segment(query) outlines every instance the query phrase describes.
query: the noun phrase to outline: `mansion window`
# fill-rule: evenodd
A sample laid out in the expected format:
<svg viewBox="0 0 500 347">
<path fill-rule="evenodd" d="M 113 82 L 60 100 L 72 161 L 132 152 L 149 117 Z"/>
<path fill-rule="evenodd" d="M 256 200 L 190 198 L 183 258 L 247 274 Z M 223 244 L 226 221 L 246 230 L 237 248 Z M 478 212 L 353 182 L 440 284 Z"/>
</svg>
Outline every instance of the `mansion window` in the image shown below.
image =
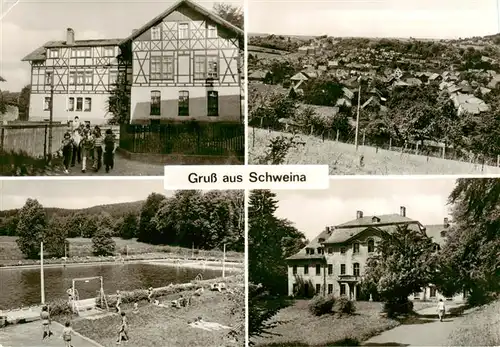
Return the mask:
<svg viewBox="0 0 500 347">
<path fill-rule="evenodd" d="M 68 100 L 68 111 L 74 111 L 75 105 L 75 98 L 71 97 Z"/>
<path fill-rule="evenodd" d="M 293 267 L 293 274 L 296 275 L 297 273 L 297 267 L 295 264 Z"/>
<path fill-rule="evenodd" d="M 207 107 L 208 111 L 207 115 L 210 116 L 218 116 L 218 107 L 219 103 L 218 96 L 218 92 L 216 91 L 211 91 L 207 92 Z"/>
<path fill-rule="evenodd" d="M 52 85 L 53 79 L 53 72 L 47 71 L 45 73 L 45 79 L 44 84 L 47 85 Z"/>
<path fill-rule="evenodd" d="M 112 57 L 116 54 L 115 53 L 114 47 L 104 47 L 104 57 Z"/>
<path fill-rule="evenodd" d="M 151 28 L 151 40 L 161 40 L 161 31 L 159 26 L 154 26 L 156 27 Z"/>
<path fill-rule="evenodd" d="M 371 239 L 369 240 L 368 241 L 368 251 L 369 253 L 373 253 L 375 249 L 375 246 L 374 241 L 375 240 Z"/>
<path fill-rule="evenodd" d="M 308 265 L 304 265 L 304 274 L 308 274 L 309 266 Z"/>
<path fill-rule="evenodd" d="M 346 286 L 343 282 L 340 286 L 340 295 L 346 295 Z"/>
<path fill-rule="evenodd" d="M 306 254 L 308 254 L 313 255 L 314 253 L 314 249 L 312 248 L 306 248 Z"/>
<path fill-rule="evenodd" d="M 328 294 L 332 294 L 333 292 L 333 284 L 328 284 Z"/>
<path fill-rule="evenodd" d="M 91 98 L 87 97 L 85 98 L 84 107 L 84 111 L 86 112 L 90 112 L 91 110 Z"/>
<path fill-rule="evenodd" d="M 71 56 L 72 58 L 76 58 L 91 57 L 91 48 L 73 48 L 71 51 Z"/>
<path fill-rule="evenodd" d="M 181 116 L 188 116 L 189 114 L 189 92 L 187 91 L 179 91 L 178 111 L 178 115 Z"/>
<path fill-rule="evenodd" d="M 208 28 L 208 38 L 217 38 L 217 27 L 214 25 L 210 25 L 209 23 Z"/>
<path fill-rule="evenodd" d="M 328 264 L 328 275 L 332 275 L 333 273 L 333 266 L 332 264 Z"/>
<path fill-rule="evenodd" d="M 321 274 L 321 266 L 320 264 L 316 264 L 316 275 L 320 276 L 319 275 Z"/>
<path fill-rule="evenodd" d="M 341 247 L 340 249 L 340 253 L 343 254 L 347 253 L 346 252 L 346 248 L 345 247 Z"/>
<path fill-rule="evenodd" d="M 218 80 L 218 57 L 208 56 L 210 57 L 200 56 L 195 56 L 194 67 L 194 78 L 199 80 L 203 80 L 209 78 Z"/>
<path fill-rule="evenodd" d="M 161 92 L 159 91 L 151 91 L 151 100 L 150 111 L 150 115 L 159 116 L 161 115 Z"/>
<path fill-rule="evenodd" d="M 152 56 L 150 61 L 151 65 L 151 70 L 150 76 L 152 80 L 173 80 L 174 76 L 174 63 L 173 56 Z"/>
<path fill-rule="evenodd" d="M 358 263 L 354 263 L 353 266 L 353 275 L 356 276 L 360 276 L 360 264 Z"/>
<path fill-rule="evenodd" d="M 340 269 L 340 273 L 341 275 L 345 275 L 346 271 L 346 266 L 345 264 L 341 264 Z"/>
<path fill-rule="evenodd" d="M 49 58 L 58 58 L 59 56 L 59 49 L 55 48 L 53 48 L 48 50 L 48 54 Z"/>
<path fill-rule="evenodd" d="M 353 253 L 359 253 L 360 249 L 360 244 L 356 242 L 356 243 L 353 244 Z"/>
<path fill-rule="evenodd" d="M 319 254 L 324 254 L 324 249 L 322 248 L 317 248 L 318 255 Z"/>
<path fill-rule="evenodd" d="M 76 97 L 76 111 L 82 111 L 83 107 L 83 99 L 82 97 L 78 97 L 77 99 Z"/>
<path fill-rule="evenodd" d="M 187 23 L 180 23 L 178 27 L 178 34 L 179 32 L 178 38 L 181 39 L 188 39 L 189 37 L 189 24 Z"/>
<path fill-rule="evenodd" d="M 316 284 L 316 294 L 320 294 L 321 288 L 321 284 Z"/>
<path fill-rule="evenodd" d="M 328 254 L 332 254 L 333 252 L 333 248 L 328 248 L 327 250 Z"/>
<path fill-rule="evenodd" d="M 51 102 L 51 97 L 45 97 L 44 100 L 44 111 L 48 111 L 50 110 Z"/>
</svg>

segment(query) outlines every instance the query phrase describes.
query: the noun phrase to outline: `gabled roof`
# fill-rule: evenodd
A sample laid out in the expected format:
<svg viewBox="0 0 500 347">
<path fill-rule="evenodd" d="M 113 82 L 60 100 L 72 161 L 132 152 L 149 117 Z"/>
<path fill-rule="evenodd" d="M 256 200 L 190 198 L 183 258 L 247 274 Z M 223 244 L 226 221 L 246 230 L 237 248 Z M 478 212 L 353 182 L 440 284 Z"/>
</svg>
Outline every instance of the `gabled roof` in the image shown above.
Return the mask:
<svg viewBox="0 0 500 347">
<path fill-rule="evenodd" d="M 180 0 L 159 15 L 148 22 L 143 26 L 133 33 L 128 37 L 119 43 L 122 44 L 135 39 L 141 35 L 152 27 L 158 24 L 163 21 L 163 19 L 173 12 L 178 8 L 183 5 L 187 6 L 197 12 L 209 18 L 216 23 L 225 28 L 233 32 L 239 36 L 244 36 L 244 31 L 210 11 L 199 5 L 190 0 Z"/>
<path fill-rule="evenodd" d="M 291 77 L 290 80 L 300 81 L 307 80 L 309 79 L 307 75 L 303 72 L 298 72 L 298 73 Z"/>
</svg>

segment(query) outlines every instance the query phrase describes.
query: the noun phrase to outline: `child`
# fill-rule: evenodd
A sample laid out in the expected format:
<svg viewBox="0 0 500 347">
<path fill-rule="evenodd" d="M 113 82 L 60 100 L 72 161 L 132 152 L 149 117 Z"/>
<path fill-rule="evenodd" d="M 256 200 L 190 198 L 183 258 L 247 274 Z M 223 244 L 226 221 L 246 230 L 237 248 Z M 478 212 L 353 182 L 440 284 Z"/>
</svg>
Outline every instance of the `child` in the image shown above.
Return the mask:
<svg viewBox="0 0 500 347">
<path fill-rule="evenodd" d="M 94 129 L 94 162 L 93 169 L 97 172 L 98 172 L 102 165 L 103 150 L 102 145 L 103 147 L 103 138 L 101 133 L 101 129 L 96 125 Z"/>
<path fill-rule="evenodd" d="M 81 137 L 82 131 L 81 133 L 80 127 L 77 128 L 72 131 L 74 144 L 71 165 L 73 167 L 75 166 L 76 162 L 81 163 L 81 149 L 80 145 Z"/>
<path fill-rule="evenodd" d="M 148 290 L 148 300 L 151 304 L 152 302 L 153 288 L 151 287 L 149 287 Z"/>
<path fill-rule="evenodd" d="M 137 314 L 139 310 L 138 309 L 138 304 L 136 301 L 133 306 L 134 307 L 133 312 L 133 313 Z"/>
<path fill-rule="evenodd" d="M 118 313 L 122 312 L 121 311 L 120 307 L 122 299 L 121 294 L 119 290 L 117 290 L 117 297 L 116 308 Z"/>
<path fill-rule="evenodd" d="M 121 315 L 122 321 L 121 319 L 121 324 L 119 328 L 119 330 L 117 344 L 121 344 L 122 339 L 123 340 L 127 341 L 129 340 L 128 333 L 128 325 L 126 316 L 124 312 L 122 312 Z"/>
<path fill-rule="evenodd" d="M 61 150 L 63 154 L 63 162 L 65 170 L 64 171 L 67 175 L 69 172 L 69 167 L 71 163 L 71 159 L 73 152 L 74 142 L 69 132 L 64 133 L 64 140 L 63 138 Z"/>
<path fill-rule="evenodd" d="M 65 343 L 65 347 L 72 347 L 71 343 L 72 333 L 73 331 L 70 325 L 71 325 L 69 321 L 68 320 L 65 324 L 65 326 L 63 329 L 61 337 Z"/>
<path fill-rule="evenodd" d="M 445 305 L 442 299 L 440 299 L 437 307 L 439 320 L 442 322 L 445 314 Z"/>
<path fill-rule="evenodd" d="M 116 149 L 115 146 L 115 139 L 113 133 L 111 129 L 107 129 L 106 134 L 104 140 L 104 164 L 106 169 L 106 173 L 109 173 L 109 169 L 113 169 L 114 163 L 114 154 Z"/>
<path fill-rule="evenodd" d="M 43 335 L 42 340 L 53 335 L 53 334 L 50 329 L 50 314 L 47 306 L 43 306 L 42 309 L 42 313 L 41 311 L 40 317 L 42 321 L 42 325 Z"/>
<path fill-rule="evenodd" d="M 86 173 L 86 169 L 87 159 L 90 159 L 94 148 L 94 140 L 88 128 L 86 128 L 83 133 L 83 138 L 81 139 L 82 153 L 82 173 Z"/>
</svg>

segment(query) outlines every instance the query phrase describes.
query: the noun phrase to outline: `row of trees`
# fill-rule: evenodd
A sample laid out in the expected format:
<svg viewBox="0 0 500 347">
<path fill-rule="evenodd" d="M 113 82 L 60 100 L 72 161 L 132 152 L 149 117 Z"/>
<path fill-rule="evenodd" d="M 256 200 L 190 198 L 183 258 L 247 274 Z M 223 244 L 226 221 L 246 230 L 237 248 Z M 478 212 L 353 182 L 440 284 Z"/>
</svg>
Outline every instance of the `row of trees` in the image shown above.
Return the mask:
<svg viewBox="0 0 500 347">
<path fill-rule="evenodd" d="M 227 250 L 242 252 L 244 248 L 244 195 L 242 191 L 211 191 L 204 194 L 199 191 L 178 191 L 170 197 L 155 193 L 150 194 L 141 209 L 139 214 L 130 212 L 120 218 L 114 218 L 109 214 L 103 213 L 92 215 L 79 212 L 64 216 L 54 214 L 49 217 L 41 204 L 36 199 L 28 199 L 17 215 L 6 218 L 5 227 L 10 229 L 10 235 L 17 236 L 18 247 L 27 258 L 37 258 L 40 250 L 40 242 L 44 241 L 48 253 L 55 257 L 62 257 L 68 249 L 67 238 L 76 237 L 93 238 L 94 255 L 108 255 L 114 253 L 113 235 L 128 239 L 137 237 L 139 241 L 152 244 L 161 244 L 202 249 L 214 249 L 226 244 Z"/>
</svg>

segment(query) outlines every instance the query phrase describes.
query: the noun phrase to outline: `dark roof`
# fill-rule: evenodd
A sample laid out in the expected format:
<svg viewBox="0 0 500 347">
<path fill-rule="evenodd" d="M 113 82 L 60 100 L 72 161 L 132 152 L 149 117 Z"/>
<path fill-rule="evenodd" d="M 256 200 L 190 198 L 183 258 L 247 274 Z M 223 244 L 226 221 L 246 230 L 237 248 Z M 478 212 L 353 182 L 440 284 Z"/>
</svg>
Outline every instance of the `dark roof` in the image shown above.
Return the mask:
<svg viewBox="0 0 500 347">
<path fill-rule="evenodd" d="M 389 215 L 367 216 L 363 216 L 362 218 L 358 218 L 336 226 L 340 228 L 343 227 L 349 227 L 368 226 L 386 224 L 390 224 L 405 223 L 412 222 L 417 223 L 417 221 L 407 217 L 396 214 L 387 214 Z M 380 219 L 380 222 L 376 223 L 373 223 L 373 217 L 376 217 Z"/>
<path fill-rule="evenodd" d="M 307 254 L 302 251 L 300 251 L 300 252 L 285 259 L 288 260 L 307 260 L 305 259 L 314 260 L 325 260 L 325 259 L 324 255 L 320 254 Z"/>
<path fill-rule="evenodd" d="M 218 24 L 235 33 L 240 36 L 244 36 L 244 31 L 237 27 L 215 14 L 201 6 L 195 3 L 190 0 L 180 0 L 156 17 L 154 18 L 121 42 L 120 44 L 123 44 L 127 42 L 135 39 L 141 35 L 152 27 L 160 23 L 163 19 L 174 11 L 182 5 L 188 6 L 195 11 L 204 15 L 208 17 L 213 21 Z"/>
<path fill-rule="evenodd" d="M 46 48 L 69 47 L 85 47 L 108 46 L 117 46 L 123 39 L 95 39 L 93 40 L 76 40 L 73 45 L 67 45 L 65 41 L 50 41 L 46 43 L 42 46 L 38 48 L 23 58 L 22 61 L 29 61 L 46 60 Z"/>
</svg>

